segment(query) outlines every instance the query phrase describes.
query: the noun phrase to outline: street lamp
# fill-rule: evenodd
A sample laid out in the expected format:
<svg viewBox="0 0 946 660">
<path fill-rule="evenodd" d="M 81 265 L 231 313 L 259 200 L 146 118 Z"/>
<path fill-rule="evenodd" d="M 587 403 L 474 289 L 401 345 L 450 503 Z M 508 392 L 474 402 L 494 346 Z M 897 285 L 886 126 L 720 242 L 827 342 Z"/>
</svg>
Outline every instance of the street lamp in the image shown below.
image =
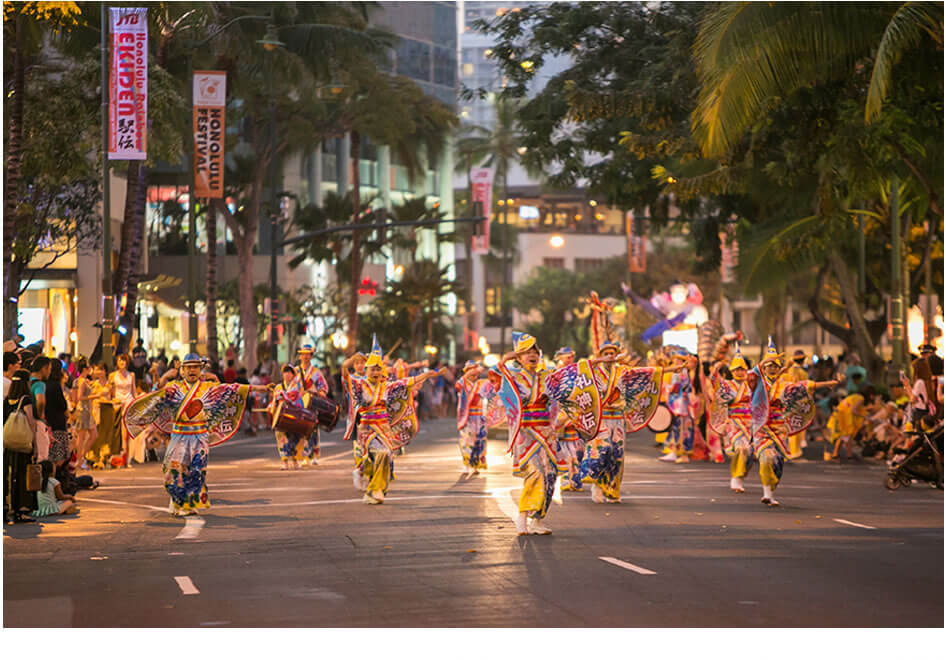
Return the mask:
<svg viewBox="0 0 946 660">
<path fill-rule="evenodd" d="M 340 331 L 335 331 L 331 336 L 331 340 L 334 348 L 340 351 L 344 351 L 348 348 L 349 340 L 347 334 Z"/>
<path fill-rule="evenodd" d="M 550 237 L 549 242 L 550 246 L 556 249 L 563 247 L 565 242 L 564 237 L 558 234 L 555 234 Z"/>
</svg>

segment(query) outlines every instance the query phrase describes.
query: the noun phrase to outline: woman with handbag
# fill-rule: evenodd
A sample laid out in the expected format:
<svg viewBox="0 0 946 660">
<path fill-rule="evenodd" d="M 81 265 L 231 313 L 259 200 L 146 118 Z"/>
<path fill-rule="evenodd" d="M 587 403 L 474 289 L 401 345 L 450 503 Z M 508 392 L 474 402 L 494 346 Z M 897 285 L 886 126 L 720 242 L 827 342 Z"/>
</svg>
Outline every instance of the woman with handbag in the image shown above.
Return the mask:
<svg viewBox="0 0 946 660">
<path fill-rule="evenodd" d="M 63 370 L 59 360 L 52 360 L 49 375 L 45 382 L 46 386 L 46 403 L 45 414 L 50 433 L 50 441 L 48 459 L 57 467 L 61 466 L 70 457 L 72 440 L 68 422 L 68 406 L 63 389 Z"/>
<path fill-rule="evenodd" d="M 3 402 L 4 440 L 3 462 L 4 470 L 4 491 L 5 519 L 17 523 L 36 522 L 28 514 L 36 508 L 36 494 L 27 490 L 27 471 L 34 455 L 36 422 L 33 413 L 33 405 L 29 387 L 30 373 L 20 368 L 13 374 L 9 391 Z M 12 419 L 21 415 L 25 418 L 26 426 L 22 425 L 23 419 Z M 18 432 L 13 431 L 18 427 Z"/>
</svg>

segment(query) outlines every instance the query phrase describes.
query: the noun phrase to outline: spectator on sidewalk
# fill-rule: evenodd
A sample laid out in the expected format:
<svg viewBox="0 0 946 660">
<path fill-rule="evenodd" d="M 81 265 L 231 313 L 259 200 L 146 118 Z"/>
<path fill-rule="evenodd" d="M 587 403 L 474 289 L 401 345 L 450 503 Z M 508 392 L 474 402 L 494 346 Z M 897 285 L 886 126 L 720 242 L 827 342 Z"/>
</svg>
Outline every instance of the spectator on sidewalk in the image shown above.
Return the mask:
<svg viewBox="0 0 946 660">
<path fill-rule="evenodd" d="M 10 351 L 5 351 L 3 358 L 3 396 L 6 397 L 9 391 L 13 375 L 21 367 L 21 360 L 17 353 Z"/>
<path fill-rule="evenodd" d="M 5 521 L 11 518 L 14 523 L 36 522 L 29 515 L 35 508 L 35 494 L 26 489 L 26 474 L 35 446 L 35 441 L 31 452 L 20 452 L 3 449 Z M 19 369 L 12 374 L 10 388 L 3 400 L 3 418 L 4 424 L 8 417 L 19 408 L 22 399 L 22 409 L 35 436 L 35 419 L 29 385 L 30 373 L 24 369 Z"/>
<path fill-rule="evenodd" d="M 60 483 L 53 475 L 54 467 L 51 461 L 41 461 L 43 479 L 41 488 L 37 496 L 37 508 L 32 514 L 36 517 L 42 517 L 71 514 L 77 512 L 74 496 L 66 494 L 62 491 Z"/>
</svg>

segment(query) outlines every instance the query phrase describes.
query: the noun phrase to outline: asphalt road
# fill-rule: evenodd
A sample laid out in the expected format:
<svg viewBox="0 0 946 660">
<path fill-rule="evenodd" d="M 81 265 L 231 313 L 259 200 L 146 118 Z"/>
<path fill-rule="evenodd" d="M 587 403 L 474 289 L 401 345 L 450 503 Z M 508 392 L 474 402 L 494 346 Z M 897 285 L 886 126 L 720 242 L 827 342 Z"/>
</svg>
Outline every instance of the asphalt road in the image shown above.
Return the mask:
<svg viewBox="0 0 946 660">
<path fill-rule="evenodd" d="M 212 451 L 209 470 L 210 512 L 187 520 L 169 517 L 159 464 L 97 473 L 101 488 L 79 493 L 80 514 L 41 524 L 4 526 L 4 626 L 159 627 L 235 626 L 240 627 L 568 627 L 943 626 L 943 493 L 920 484 L 889 493 L 882 485 L 884 467 L 864 464 L 826 464 L 815 460 L 787 465 L 778 493 L 781 508 L 761 506 L 757 471 L 751 473 L 744 496 L 728 492 L 728 466 L 703 463 L 676 465 L 658 462 L 650 433 L 640 433 L 629 439 L 622 504 L 593 504 L 588 493 L 563 493 L 546 519 L 553 535 L 516 537 L 513 524 L 520 481 L 512 476 L 502 440 L 489 441 L 489 471 L 471 479 L 461 478 L 455 428 L 450 420 L 428 422 L 395 467 L 396 479 L 383 506 L 366 506 L 351 484 L 352 457 L 337 431 L 323 436 L 323 459 L 316 469 L 281 472 L 272 438 L 240 436 Z"/>
</svg>

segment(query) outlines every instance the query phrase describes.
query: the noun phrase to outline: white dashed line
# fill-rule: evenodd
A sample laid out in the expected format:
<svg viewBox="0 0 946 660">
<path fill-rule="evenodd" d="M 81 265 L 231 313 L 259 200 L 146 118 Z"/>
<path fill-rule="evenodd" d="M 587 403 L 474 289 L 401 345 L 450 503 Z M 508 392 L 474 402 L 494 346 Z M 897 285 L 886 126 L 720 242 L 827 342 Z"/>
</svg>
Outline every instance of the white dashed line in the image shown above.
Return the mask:
<svg viewBox="0 0 946 660">
<path fill-rule="evenodd" d="M 184 528 L 181 531 L 175 538 L 178 539 L 193 539 L 198 536 L 206 521 L 200 517 L 194 516 L 190 516 L 186 519 Z"/>
<path fill-rule="evenodd" d="M 175 576 L 174 579 L 177 583 L 183 594 L 184 595 L 196 595 L 200 593 L 192 581 L 188 576 Z"/>
<path fill-rule="evenodd" d="M 599 559 L 606 562 L 637 573 L 643 575 L 656 575 L 657 573 L 648 569 L 611 557 L 601 556 Z"/>
<path fill-rule="evenodd" d="M 875 527 L 866 525 L 850 521 L 843 519 L 832 519 L 836 522 L 847 525 L 855 527 L 873 530 L 878 529 Z"/>
</svg>

